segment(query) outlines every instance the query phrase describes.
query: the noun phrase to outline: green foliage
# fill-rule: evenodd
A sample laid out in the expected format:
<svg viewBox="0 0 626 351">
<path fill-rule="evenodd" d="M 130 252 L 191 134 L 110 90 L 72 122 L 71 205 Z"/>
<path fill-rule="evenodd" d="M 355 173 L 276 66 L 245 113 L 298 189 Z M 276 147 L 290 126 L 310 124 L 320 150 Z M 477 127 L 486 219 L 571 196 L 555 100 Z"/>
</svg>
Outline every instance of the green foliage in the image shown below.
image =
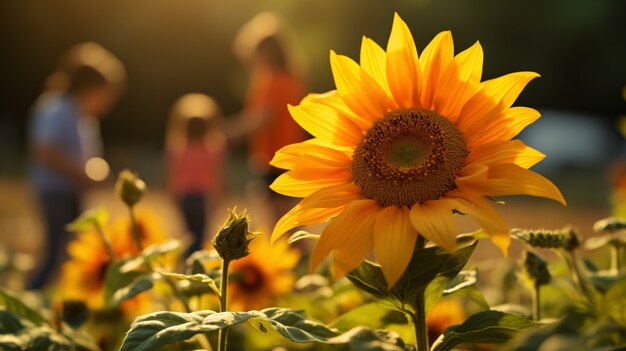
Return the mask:
<svg viewBox="0 0 626 351">
<path fill-rule="evenodd" d="M 444 333 L 433 345 L 432 351 L 444 351 L 451 350 L 457 346 L 464 344 L 493 343 L 502 343 L 509 340 L 515 335 L 521 331 L 534 326 L 533 322 L 526 318 L 516 314 L 493 311 L 481 311 L 472 315 L 460 325 L 449 327 Z"/>
<path fill-rule="evenodd" d="M 37 325 L 43 325 L 46 321 L 41 314 L 28 306 L 16 295 L 12 292 L 7 289 L 0 287 L 0 306 L 3 306 L 5 310 L 9 311 L 22 318 L 30 321 Z"/>
<path fill-rule="evenodd" d="M 487 310 L 490 308 L 488 303 L 476 284 L 478 280 L 478 270 L 468 270 L 459 272 L 459 274 L 448 282 L 444 288 L 441 296 L 447 296 L 451 295 L 456 296 L 465 296 L 472 300 L 482 308 Z"/>
<path fill-rule="evenodd" d="M 199 283 L 205 286 L 210 290 L 202 290 L 205 292 L 211 292 L 219 296 L 220 294 L 219 290 L 216 284 L 214 279 L 210 277 L 206 274 L 198 273 L 192 275 L 188 275 L 176 273 L 169 273 L 164 272 L 160 273 L 166 277 L 171 277 L 176 279 L 181 280 L 187 281 L 193 283 Z"/>
<path fill-rule="evenodd" d="M 117 306 L 123 302 L 129 299 L 133 298 L 139 294 L 152 288 L 153 284 L 154 276 L 151 274 L 144 274 L 138 276 L 129 284 L 115 291 L 108 302 L 112 306 Z"/>
<path fill-rule="evenodd" d="M 358 331 L 352 330 L 344 334 L 340 334 L 335 330 L 320 323 L 308 320 L 302 311 L 282 308 L 270 308 L 259 311 L 239 312 L 226 312 L 202 311 L 190 313 L 164 312 L 158 312 L 139 317 L 132 324 L 120 351 L 129 351 L 156 350 L 166 345 L 186 340 L 198 334 L 211 333 L 235 325 L 247 322 L 262 333 L 270 333 L 291 341 L 299 343 L 316 342 L 333 344 L 337 343 L 341 344 L 348 343 L 364 347 L 358 350 L 403 350 L 404 344 L 396 334 L 382 331 L 374 331 L 360 327 Z"/>
<path fill-rule="evenodd" d="M 157 258 L 165 254 L 175 251 L 179 249 L 181 244 L 179 240 L 171 239 L 150 246 L 144 249 L 139 256 L 126 260 L 119 270 L 124 273 L 136 270 L 146 266 Z"/>
<path fill-rule="evenodd" d="M 358 326 L 365 326 L 374 329 L 386 328 L 389 324 L 402 323 L 406 323 L 407 321 L 405 315 L 399 311 L 387 309 L 379 303 L 373 302 L 357 307 L 350 311 L 342 315 L 330 324 L 330 327 L 335 328 L 341 331 L 346 331 Z"/>
<path fill-rule="evenodd" d="M 388 289 L 380 266 L 365 260 L 361 265 L 351 272 L 347 276 L 357 287 L 379 299 L 386 301 L 393 308 L 406 312 L 415 312 L 415 295 L 426 290 L 427 303 L 431 305 L 440 298 L 447 285 L 462 269 L 466 264 L 477 245 L 477 240 L 473 239 L 462 244 L 454 253 L 450 253 L 437 246 L 415 250 L 412 258 L 406 270 L 394 287 Z"/>
<path fill-rule="evenodd" d="M 616 322 L 622 325 L 622 326 L 626 326 L 626 279 L 622 278 L 610 287 L 607 291 L 604 297 L 604 307 L 608 315 Z"/>
<path fill-rule="evenodd" d="M 131 262 L 136 258 L 124 258 L 126 259 L 115 260 L 110 263 L 107 268 L 104 280 L 104 289 L 103 296 L 105 303 L 111 306 L 111 307 L 119 305 L 123 300 L 124 295 L 128 296 L 128 293 L 119 293 L 114 302 L 113 298 L 118 290 L 127 288 L 129 286 L 138 279 L 146 275 L 146 272 L 132 271 L 123 271 L 123 267 L 129 262 Z"/>
<path fill-rule="evenodd" d="M 329 343 L 334 344 L 348 344 L 352 350 L 365 351 L 404 351 L 408 349 L 404 342 L 397 333 L 385 330 L 372 330 L 365 327 L 356 327 L 341 335 L 328 340 Z"/>
<path fill-rule="evenodd" d="M 626 327 L 616 324 L 609 320 L 598 321 L 597 317 L 584 310 L 568 310 L 557 322 L 538 328 L 533 329 L 529 332 L 519 335 L 507 345 L 506 350 L 512 351 L 541 350 L 600 351 L 613 350 L 623 350 L 626 345 Z"/>
<path fill-rule="evenodd" d="M 57 351 L 94 351 L 99 349 L 88 335 L 84 333 L 76 331 L 62 324 L 57 328 L 53 328 L 50 324 L 39 315 L 32 314 L 33 310 L 23 304 L 17 309 L 14 304 L 5 304 L 6 309 L 0 309 L 0 350 L 14 351 L 28 350 Z M 31 312 L 25 313 L 26 308 Z"/>
<path fill-rule="evenodd" d="M 84 212 L 77 218 L 65 227 L 67 231 L 72 232 L 79 233 L 93 230 L 95 225 L 104 226 L 102 225 L 106 224 L 109 218 L 109 212 L 104 208 L 97 208 L 99 209 L 88 210 Z"/>
</svg>

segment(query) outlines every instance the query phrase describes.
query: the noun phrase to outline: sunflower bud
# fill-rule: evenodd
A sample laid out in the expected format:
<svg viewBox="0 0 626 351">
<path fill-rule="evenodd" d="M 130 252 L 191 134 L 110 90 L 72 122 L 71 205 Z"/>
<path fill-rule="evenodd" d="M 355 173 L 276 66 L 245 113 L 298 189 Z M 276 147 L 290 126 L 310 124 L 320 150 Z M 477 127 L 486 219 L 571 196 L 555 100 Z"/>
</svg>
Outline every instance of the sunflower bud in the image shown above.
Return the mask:
<svg viewBox="0 0 626 351">
<path fill-rule="evenodd" d="M 534 230 L 524 229 L 511 229 L 511 236 L 514 238 L 525 242 L 532 247 L 539 248 L 557 249 L 561 248 L 569 251 L 577 248 L 580 243 L 579 235 L 575 229 L 571 227 L 567 227 L 558 230 L 538 229 Z"/>
<path fill-rule="evenodd" d="M 83 301 L 77 300 L 65 300 L 62 304 L 62 319 L 70 326 L 75 329 L 81 326 L 87 319 L 89 315 L 89 310 L 87 306 Z"/>
<path fill-rule="evenodd" d="M 219 230 L 212 243 L 217 252 L 225 261 L 231 261 L 245 257 L 249 254 L 248 245 L 258 234 L 247 231 L 250 219 L 245 210 L 239 214 L 235 213 L 236 209 L 229 209 L 229 217 Z"/>
<path fill-rule="evenodd" d="M 142 197 L 146 190 L 146 185 L 143 180 L 139 178 L 136 174 L 127 169 L 120 172 L 115 188 L 118 196 L 127 206 L 131 207 L 140 201 Z"/>
<path fill-rule="evenodd" d="M 597 221 L 593 227 L 594 231 L 601 233 L 611 234 L 615 234 L 626 230 L 626 219 L 613 217 L 610 217 L 605 219 Z"/>
<path fill-rule="evenodd" d="M 536 286 L 539 286 L 547 284 L 551 281 L 551 275 L 548 269 L 546 261 L 541 257 L 537 254 L 530 251 L 526 251 L 524 259 L 524 270 L 528 279 Z"/>
</svg>

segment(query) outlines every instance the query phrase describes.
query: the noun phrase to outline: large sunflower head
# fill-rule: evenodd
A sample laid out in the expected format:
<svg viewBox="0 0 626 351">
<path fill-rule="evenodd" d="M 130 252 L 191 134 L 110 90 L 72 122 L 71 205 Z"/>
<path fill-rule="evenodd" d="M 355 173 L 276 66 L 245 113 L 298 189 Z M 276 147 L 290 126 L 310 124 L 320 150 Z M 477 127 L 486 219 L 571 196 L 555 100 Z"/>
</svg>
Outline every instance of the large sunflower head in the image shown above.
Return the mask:
<svg viewBox="0 0 626 351">
<path fill-rule="evenodd" d="M 323 94 L 310 94 L 297 106 L 289 106 L 293 118 L 315 138 L 283 148 L 275 155 L 271 165 L 288 170 L 270 186 L 277 193 L 304 199 L 279 220 L 272 235 L 273 240 L 294 227 L 321 223 L 336 217 L 323 231 L 312 255 L 310 267 L 314 268 L 332 252 L 335 275 L 341 275 L 355 268 L 373 248 L 389 285 L 393 285 L 406 268 L 419 235 L 451 251 L 455 248 L 456 231 L 453 213 L 463 213 L 471 216 L 490 234 L 493 241 L 505 252 L 509 247 L 508 227 L 486 197 L 519 194 L 547 197 L 565 203 L 561 193 L 550 181 L 528 169 L 545 157 L 541 153 L 512 138 L 540 116 L 535 109 L 511 106 L 526 84 L 539 75 L 532 72 L 518 72 L 481 82 L 483 53 L 479 42 L 455 56 L 451 32 L 441 32 L 428 44 L 419 57 L 410 30 L 396 13 L 386 51 L 369 38 L 363 37 L 359 64 L 347 57 L 331 52 L 330 59 L 336 90 Z"/>
</svg>

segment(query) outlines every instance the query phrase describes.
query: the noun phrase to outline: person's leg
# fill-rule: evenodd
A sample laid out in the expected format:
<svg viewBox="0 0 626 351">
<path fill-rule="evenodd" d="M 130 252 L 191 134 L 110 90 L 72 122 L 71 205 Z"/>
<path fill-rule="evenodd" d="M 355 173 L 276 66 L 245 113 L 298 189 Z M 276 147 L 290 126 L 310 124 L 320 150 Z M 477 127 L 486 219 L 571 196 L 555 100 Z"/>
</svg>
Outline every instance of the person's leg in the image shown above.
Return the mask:
<svg viewBox="0 0 626 351">
<path fill-rule="evenodd" d="M 204 195 L 200 194 L 190 194 L 183 197 L 180 202 L 187 229 L 191 232 L 193 239 L 191 246 L 187 249 L 186 256 L 190 256 L 194 252 L 202 249 L 202 245 L 203 241 L 206 222 L 206 200 Z"/>
<path fill-rule="evenodd" d="M 40 268 L 31 281 L 28 288 L 33 290 L 44 288 L 63 262 L 67 257 L 66 247 L 69 242 L 71 237 L 69 233 L 65 231 L 65 225 L 75 219 L 80 213 L 79 199 L 77 195 L 67 194 L 40 194 L 39 198 L 45 230 L 45 241 L 43 253 L 44 259 L 40 264 Z"/>
</svg>

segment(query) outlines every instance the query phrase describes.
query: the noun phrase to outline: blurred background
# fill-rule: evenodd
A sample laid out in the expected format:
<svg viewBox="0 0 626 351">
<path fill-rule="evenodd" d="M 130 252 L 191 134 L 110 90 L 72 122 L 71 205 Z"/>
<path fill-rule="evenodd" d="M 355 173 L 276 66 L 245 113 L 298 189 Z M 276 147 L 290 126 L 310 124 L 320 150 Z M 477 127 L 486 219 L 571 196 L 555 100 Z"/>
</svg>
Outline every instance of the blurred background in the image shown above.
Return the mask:
<svg viewBox="0 0 626 351">
<path fill-rule="evenodd" d="M 500 208 L 512 227 L 560 227 L 571 222 L 587 233 L 595 220 L 610 215 L 624 147 L 619 128 L 621 116 L 626 114 L 624 90 L 626 76 L 626 2 L 618 0 L 593 1 L 569 0 L 508 2 L 483 0 L 467 1 L 443 0 L 298 0 L 195 0 L 175 1 L 165 0 L 51 1 L 25 0 L 0 2 L 0 78 L 0 245 L 11 251 L 35 252 L 40 249 L 41 230 L 36 203 L 27 180 L 27 135 L 30 108 L 64 50 L 79 42 L 94 41 L 111 51 L 125 64 L 129 83 L 123 96 L 101 124 L 104 155 L 111 168 L 110 186 L 119 170 L 130 168 L 138 172 L 151 189 L 146 206 L 161 216 L 166 229 L 176 235 L 183 232 L 181 218 L 164 189 L 166 173 L 164 147 L 166 125 L 172 104 L 183 94 L 197 91 L 214 97 L 227 117 L 243 109 L 249 73 L 233 51 L 233 42 L 241 26 L 261 11 L 274 11 L 289 23 L 297 62 L 308 92 L 324 92 L 334 88 L 328 58 L 330 49 L 357 59 L 362 35 L 366 35 L 385 47 L 395 10 L 409 23 L 419 51 L 441 30 L 452 30 L 456 53 L 480 40 L 485 52 L 484 80 L 515 71 L 530 70 L 543 76 L 529 85 L 516 103 L 538 109 L 544 116 L 520 137 L 549 156 L 535 169 L 554 181 L 562 190 L 569 203 L 568 209 L 549 201 L 524 198 L 507 199 L 508 206 Z M 226 206 L 248 207 L 256 223 L 268 231 L 273 225 L 257 189 L 248 185 L 253 178 L 246 164 L 245 142 L 228 148 Z M 103 204 L 119 211 L 123 210 L 108 186 L 89 192 L 87 205 Z M 216 208 L 215 217 L 222 218 L 227 212 Z"/>
</svg>

